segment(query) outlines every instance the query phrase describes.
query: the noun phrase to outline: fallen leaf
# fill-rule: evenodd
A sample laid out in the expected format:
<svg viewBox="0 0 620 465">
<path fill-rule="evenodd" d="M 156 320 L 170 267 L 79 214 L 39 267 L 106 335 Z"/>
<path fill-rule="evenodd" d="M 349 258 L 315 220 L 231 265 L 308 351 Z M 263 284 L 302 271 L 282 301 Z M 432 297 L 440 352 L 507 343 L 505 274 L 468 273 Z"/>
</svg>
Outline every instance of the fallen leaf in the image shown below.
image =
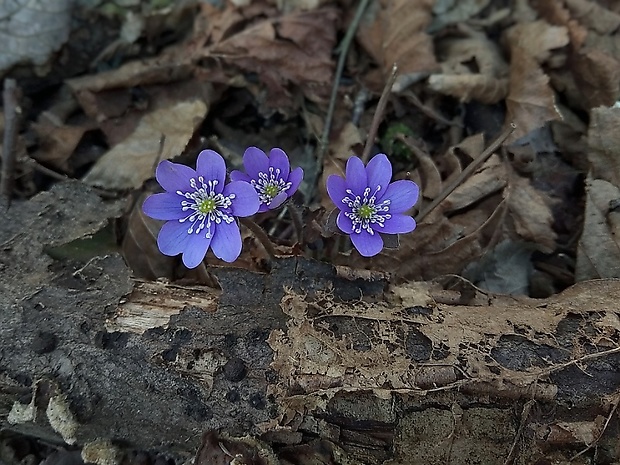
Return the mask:
<svg viewBox="0 0 620 465">
<path fill-rule="evenodd" d="M 591 174 L 594 179 L 602 179 L 611 183 L 616 186 L 620 186 L 620 108 L 615 108 L 599 107 L 592 110 L 590 116 L 590 122 L 587 139 L 590 150 L 586 153 L 591 166 Z"/>
<path fill-rule="evenodd" d="M 520 47 L 513 47 L 512 54 L 509 93 L 506 99 L 507 114 L 506 121 L 516 123 L 516 129 L 506 142 L 513 142 L 533 130 L 542 127 L 549 121 L 562 118 L 555 106 L 555 94 L 549 83 L 549 77 L 545 74 L 536 60 L 524 49 Z"/>
<path fill-rule="evenodd" d="M 511 47 L 521 47 L 530 56 L 535 58 L 540 64 L 548 60 L 551 54 L 552 50 L 560 48 L 568 45 L 569 41 L 568 31 L 566 27 L 560 26 L 553 26 L 544 21 L 540 20 L 528 23 L 520 23 L 514 26 L 507 31 L 506 36 L 507 40 Z"/>
<path fill-rule="evenodd" d="M 306 97 L 314 101 L 326 101 L 331 88 L 333 71 L 332 51 L 336 40 L 336 24 L 339 12 L 333 8 L 322 8 L 310 12 L 298 13 L 263 20 L 222 41 L 207 48 L 204 53 L 205 57 L 212 57 L 231 65 L 235 65 L 244 70 L 256 73 L 267 88 L 268 96 L 267 103 L 272 107 L 290 106 L 292 102 L 288 87 L 291 82 L 300 87 Z"/>
<path fill-rule="evenodd" d="M 579 281 L 603 278 L 620 277 L 620 213 L 618 209 L 618 199 L 620 199 L 620 189 L 607 181 L 600 179 L 593 179 L 589 177 L 586 186 L 586 204 L 583 231 L 577 249 L 577 261 L 575 273 L 575 279 Z"/>
<path fill-rule="evenodd" d="M 594 47 L 588 47 L 572 55 L 569 63 L 574 76 L 576 85 L 583 96 L 581 104 L 582 108 L 588 109 L 599 106 L 609 106 L 614 104 L 620 96 L 620 61 L 614 56 Z"/>
<path fill-rule="evenodd" d="M 537 244 L 543 247 L 545 252 L 552 252 L 556 247 L 555 241 L 557 236 L 552 227 L 554 219 L 551 209 L 552 202 L 550 198 L 538 190 L 534 188 L 528 178 L 515 175 L 510 178 L 510 191 L 508 195 L 508 205 L 514 225 L 515 231 L 523 240 Z"/>
<path fill-rule="evenodd" d="M 438 65 L 434 54 L 432 38 L 426 30 L 432 20 L 432 7 L 435 0 L 422 0 L 414 2 L 407 0 L 375 0 L 369 4 L 364 17 L 358 29 L 357 39 L 380 67 L 386 77 L 390 75 L 393 64 L 397 63 L 399 75 L 394 86 L 401 89 L 405 87 L 401 82 L 410 81 L 412 75 L 426 75 L 438 69 Z"/>
<path fill-rule="evenodd" d="M 0 55 L 0 76 L 16 64 L 25 63 L 31 63 L 37 65 L 44 65 L 52 53 L 60 49 L 69 36 L 71 28 L 71 8 L 72 2 L 68 0 L 32 0 L 27 2 L 6 1 L 0 2 L 0 41 L 3 51 Z"/>
<path fill-rule="evenodd" d="M 145 180 L 153 177 L 155 167 L 160 160 L 172 158 L 182 153 L 190 139 L 203 120 L 207 112 L 206 103 L 200 100 L 195 100 L 176 103 L 167 108 L 159 109 L 145 115 L 141 120 L 132 134 L 101 157 L 90 170 L 84 178 L 84 182 L 109 189 L 125 190 L 139 188 Z M 163 146 L 159 147 L 163 139 Z"/>
<path fill-rule="evenodd" d="M 468 102 L 472 100 L 477 100 L 483 103 L 488 104 L 496 103 L 504 99 L 507 93 L 508 85 L 508 80 L 495 78 L 496 77 L 480 74 L 468 74 L 456 75 L 436 74 L 430 76 L 428 82 L 430 88 L 443 94 L 453 96 L 463 102 Z"/>
</svg>

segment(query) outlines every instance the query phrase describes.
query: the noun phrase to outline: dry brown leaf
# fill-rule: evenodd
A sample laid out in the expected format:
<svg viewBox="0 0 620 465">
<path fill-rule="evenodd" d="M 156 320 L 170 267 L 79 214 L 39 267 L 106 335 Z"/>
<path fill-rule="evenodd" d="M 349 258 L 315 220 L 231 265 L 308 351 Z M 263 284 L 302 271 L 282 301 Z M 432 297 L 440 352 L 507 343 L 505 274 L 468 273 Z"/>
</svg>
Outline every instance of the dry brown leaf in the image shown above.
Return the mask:
<svg viewBox="0 0 620 465">
<path fill-rule="evenodd" d="M 122 242 L 122 249 L 123 257 L 135 276 L 147 279 L 167 278 L 172 280 L 175 265 L 177 258 L 163 255 L 159 250 L 157 244 L 157 236 L 163 222 L 151 219 L 142 212 L 142 205 L 147 196 L 143 194 L 136 202 L 128 220 L 127 229 Z"/>
<path fill-rule="evenodd" d="M 588 131 L 588 144 L 590 148 L 588 152 L 588 159 L 591 165 L 591 174 L 594 179 L 602 179 L 608 181 L 616 186 L 620 186 L 620 108 L 612 108 L 600 107 L 592 110 L 590 116 L 590 125 Z"/>
<path fill-rule="evenodd" d="M 551 51 L 568 45 L 569 41 L 568 31 L 566 27 L 560 26 L 553 26 L 544 21 L 541 20 L 528 23 L 520 23 L 508 30 L 506 36 L 511 48 L 518 47 L 524 48 L 528 55 L 533 57 L 540 63 L 545 62 L 551 54 Z"/>
<path fill-rule="evenodd" d="M 442 202 L 438 208 L 445 212 L 453 212 L 470 206 L 484 198 L 504 188 L 507 182 L 507 175 L 505 165 L 498 156 L 494 155 L 480 167 L 481 168 L 458 187 Z"/>
<path fill-rule="evenodd" d="M 38 136 L 38 150 L 31 156 L 36 160 L 67 174 L 71 173 L 69 159 L 74 152 L 80 141 L 85 133 L 94 128 L 94 124 L 86 124 L 77 126 L 69 125 L 56 125 L 48 121 L 42 121 L 32 124 L 32 128 Z"/>
<path fill-rule="evenodd" d="M 476 100 L 490 104 L 500 102 L 507 95 L 508 82 L 506 78 L 508 73 L 508 66 L 502 57 L 496 42 L 491 41 L 484 36 L 472 33 L 472 37 L 441 40 L 438 45 L 439 53 L 445 58 L 441 65 L 442 73 L 431 75 L 429 79 L 429 84 L 431 88 L 444 94 L 453 96 L 465 102 Z"/>
<path fill-rule="evenodd" d="M 601 34 L 612 34 L 618 31 L 620 27 L 620 15 L 591 0 L 565 0 L 564 2 L 572 14 L 572 16 L 589 29 L 591 29 Z"/>
<path fill-rule="evenodd" d="M 549 84 L 549 78 L 542 70 L 536 60 L 524 49 L 520 47 L 514 47 L 512 53 L 509 94 L 506 99 L 507 113 L 507 122 L 514 122 L 517 127 L 508 141 L 514 141 L 530 132 L 543 126 L 549 121 L 562 118 L 555 106 L 555 95 Z"/>
<path fill-rule="evenodd" d="M 410 81 L 412 75 L 425 75 L 438 69 L 437 62 L 434 55 L 432 37 L 427 34 L 426 30 L 431 21 L 434 0 L 422 0 L 414 2 L 407 0 L 375 0 L 370 4 L 358 30 L 357 39 L 378 64 L 386 77 L 390 74 L 393 64 L 398 64 L 399 75 L 394 87 L 405 87 L 398 82 Z"/>
<path fill-rule="evenodd" d="M 291 99 L 287 86 L 292 83 L 300 87 L 306 97 L 314 101 L 323 101 L 328 97 L 332 82 L 333 68 L 332 52 L 336 39 L 336 25 L 338 18 L 338 10 L 331 8 L 323 8 L 309 12 L 292 14 L 264 20 L 206 49 L 204 54 L 245 70 L 257 73 L 261 81 L 266 85 L 269 95 L 267 101 L 270 107 L 283 107 L 291 105 Z"/>
<path fill-rule="evenodd" d="M 175 157 L 183 152 L 187 144 L 197 128 L 202 122 L 207 112 L 207 107 L 204 101 L 197 100 L 176 103 L 167 108 L 159 109 L 145 115 L 141 120 L 132 134 L 101 157 L 83 179 L 87 183 L 105 188 L 122 190 L 139 188 L 145 180 L 153 177 L 155 167 L 158 161 Z M 160 147 L 163 138 L 165 143 Z"/>
<path fill-rule="evenodd" d="M 592 47 L 588 47 L 583 49 L 578 53 L 573 54 L 570 61 L 571 69 L 574 74 L 576 84 L 583 96 L 581 104 L 584 108 L 589 109 L 598 106 L 609 106 L 614 104 L 620 96 L 620 61 L 613 56 L 597 48 Z"/>
<path fill-rule="evenodd" d="M 545 248 L 544 252 L 550 252 L 554 250 L 556 246 L 555 240 L 557 236 L 552 227 L 554 219 L 551 209 L 551 199 L 540 191 L 534 188 L 528 178 L 515 175 L 511 177 L 510 182 L 511 187 L 508 198 L 508 205 L 516 232 L 520 237 L 526 241 L 534 243 Z"/>
<path fill-rule="evenodd" d="M 583 232 L 578 244 L 577 255 L 577 263 L 575 272 L 577 281 L 611 277 L 620 277 L 620 213 L 617 204 L 620 197 L 620 188 L 604 180 L 589 178 L 586 187 L 586 205 Z"/>
<path fill-rule="evenodd" d="M 436 74 L 430 76 L 428 82 L 430 88 L 438 92 L 458 98 L 461 102 L 468 102 L 472 100 L 477 100 L 483 103 L 488 104 L 496 103 L 505 98 L 508 88 L 508 80 L 495 78 L 496 77 L 480 74 L 468 74 L 456 75 Z"/>
</svg>

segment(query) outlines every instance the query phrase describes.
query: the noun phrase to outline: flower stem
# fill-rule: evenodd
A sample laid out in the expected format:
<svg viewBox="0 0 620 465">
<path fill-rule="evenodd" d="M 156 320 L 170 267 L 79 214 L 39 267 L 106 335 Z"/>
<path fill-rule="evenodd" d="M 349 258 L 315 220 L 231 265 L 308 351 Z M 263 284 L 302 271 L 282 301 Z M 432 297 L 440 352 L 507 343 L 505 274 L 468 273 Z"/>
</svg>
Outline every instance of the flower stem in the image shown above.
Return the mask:
<svg viewBox="0 0 620 465">
<path fill-rule="evenodd" d="M 271 241 L 267 235 L 262 228 L 257 225 L 254 221 L 248 218 L 239 218 L 240 222 L 251 231 L 254 235 L 261 243 L 272 260 L 275 260 L 276 256 L 276 252 Z"/>
<path fill-rule="evenodd" d="M 303 226 L 301 218 L 301 214 L 296 205 L 291 201 L 287 205 L 288 210 L 292 220 L 295 230 L 298 243 L 302 244 L 304 243 L 304 239 Z"/>
</svg>

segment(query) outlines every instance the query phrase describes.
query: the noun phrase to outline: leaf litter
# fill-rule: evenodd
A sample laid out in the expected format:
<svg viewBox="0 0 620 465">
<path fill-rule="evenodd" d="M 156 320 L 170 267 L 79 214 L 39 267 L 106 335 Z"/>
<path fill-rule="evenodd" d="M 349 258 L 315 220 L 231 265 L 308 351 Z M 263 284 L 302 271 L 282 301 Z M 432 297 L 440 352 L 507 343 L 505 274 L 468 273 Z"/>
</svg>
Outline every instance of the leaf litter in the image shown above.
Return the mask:
<svg viewBox="0 0 620 465">
<path fill-rule="evenodd" d="M 127 262 L 142 279 L 205 280 L 181 268 L 179 259 L 160 255 L 156 246 L 158 223 L 142 215 L 139 199 L 156 189 L 151 181 L 157 162 L 165 158 L 191 165 L 200 149 L 215 148 L 236 168 L 245 147 L 253 144 L 266 150 L 279 145 L 315 179 L 302 186 L 293 201 L 301 207 L 306 243 L 297 243 L 290 213 L 267 212 L 258 221 L 274 243 L 278 256 L 304 254 L 362 274 L 388 273 L 397 292 L 424 280 L 424 296 L 433 285 L 457 292 L 458 303 L 480 302 L 489 293 L 548 297 L 581 280 L 620 277 L 620 169 L 618 147 L 620 109 L 614 105 L 620 96 L 620 13 L 608 4 L 587 0 L 552 2 L 518 1 L 509 6 L 487 1 L 394 2 L 370 0 L 347 56 L 342 76 L 336 74 L 339 39 L 345 35 L 355 13 L 356 2 L 226 2 L 221 8 L 202 1 L 172 13 L 129 9 L 123 21 L 102 22 L 106 37 L 121 37 L 120 42 L 61 48 L 67 31 L 38 31 L 37 41 L 47 45 L 34 53 L 27 42 L 0 69 L 1 74 L 21 78 L 23 114 L 13 150 L 18 154 L 13 195 L 20 203 L 69 176 L 96 187 L 103 196 L 127 200 L 116 238 Z M 270 335 L 278 371 L 302 373 L 306 392 L 337 388 L 334 379 L 346 378 L 349 386 L 380 391 L 385 382 L 397 389 L 417 384 L 403 354 L 391 374 L 372 366 L 379 360 L 384 366 L 392 363 L 394 343 L 404 352 L 403 340 L 395 340 L 395 325 L 405 325 L 413 335 L 421 319 L 393 321 L 361 301 L 362 310 L 352 316 L 326 296 L 328 318 L 367 319 L 357 331 L 380 336 L 372 354 L 351 334 L 334 341 L 304 298 L 288 292 L 282 304 L 292 318 L 290 328 Z M 330 174 L 343 175 L 347 158 L 361 155 L 370 134 L 373 153 L 386 152 L 393 162 L 395 179 L 411 179 L 420 185 L 422 199 L 412 212 L 413 216 L 438 203 L 399 244 L 370 259 L 362 257 L 343 239 L 324 228 L 333 206 L 323 185 Z M 272 260 L 252 232 L 243 229 L 244 251 L 234 266 L 268 273 Z M 370 129 L 380 95 L 395 62 L 400 70 L 376 134 Z M 317 157 L 334 79 L 338 83 L 333 120 L 322 165 Z M 454 187 L 450 187 L 512 123 L 517 127 L 493 154 Z M 442 322 L 422 321 L 435 349 L 447 340 L 462 352 Z M 536 324 L 537 308 L 526 302 L 521 324 Z M 517 330 L 503 320 L 490 323 L 492 334 Z M 108 13 L 94 7 L 83 12 L 95 24 Z M 37 64 L 36 71 L 14 67 L 17 62 Z M 26 7 L 19 14 L 36 17 L 38 8 Z M 474 350 L 466 355 L 480 358 L 479 368 L 491 370 Z M 207 256 L 207 267 L 222 266 L 213 256 Z M 65 28 L 62 6 L 56 20 Z M 359 347 L 353 361 L 349 347 Z M 399 151 L 388 152 L 387 141 Z"/>
</svg>

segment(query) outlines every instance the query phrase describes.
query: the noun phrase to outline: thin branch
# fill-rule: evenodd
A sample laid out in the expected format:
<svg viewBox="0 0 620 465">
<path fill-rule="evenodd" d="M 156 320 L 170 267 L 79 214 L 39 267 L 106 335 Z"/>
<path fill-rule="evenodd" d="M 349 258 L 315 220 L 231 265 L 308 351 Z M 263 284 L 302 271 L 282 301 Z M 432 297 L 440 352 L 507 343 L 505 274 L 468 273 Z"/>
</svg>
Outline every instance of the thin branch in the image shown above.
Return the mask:
<svg viewBox="0 0 620 465">
<path fill-rule="evenodd" d="M 323 162 L 328 145 L 330 132 L 340 81 L 344 68 L 349 48 L 356 32 L 364 12 L 370 0 L 361 0 L 356 11 L 355 16 L 350 24 L 345 36 L 338 48 L 339 53 L 339 57 L 336 70 L 334 77 L 334 82 L 324 125 L 323 133 L 320 142 L 317 157 L 317 161 L 319 172 L 322 170 Z"/>
<path fill-rule="evenodd" d="M 7 78 L 4 83 L 3 100 L 5 124 L 3 143 L 2 170 L 0 181 L 0 195 L 6 197 L 9 205 L 13 189 L 15 164 L 16 160 L 15 140 L 16 140 L 18 128 L 18 115 L 21 111 L 18 102 L 18 90 L 16 82 L 14 79 Z"/>
<path fill-rule="evenodd" d="M 396 79 L 398 68 L 395 62 L 392 67 L 391 73 L 384 87 L 383 91 L 376 108 L 366 141 L 361 160 L 366 163 L 370 156 L 370 152 L 374 143 L 379 127 L 384 115 L 390 93 Z"/>
<path fill-rule="evenodd" d="M 451 184 L 443 190 L 441 194 L 429 205 L 416 216 L 416 222 L 420 222 L 446 198 L 466 179 L 497 150 L 516 128 L 515 124 L 511 123 L 510 127 L 503 133 L 476 158 L 473 162 L 469 164 Z"/>
<path fill-rule="evenodd" d="M 303 244 L 304 242 L 303 226 L 301 214 L 299 210 L 292 200 L 287 204 L 287 208 L 292 220 L 296 234 L 296 237 L 299 244 Z"/>
</svg>

